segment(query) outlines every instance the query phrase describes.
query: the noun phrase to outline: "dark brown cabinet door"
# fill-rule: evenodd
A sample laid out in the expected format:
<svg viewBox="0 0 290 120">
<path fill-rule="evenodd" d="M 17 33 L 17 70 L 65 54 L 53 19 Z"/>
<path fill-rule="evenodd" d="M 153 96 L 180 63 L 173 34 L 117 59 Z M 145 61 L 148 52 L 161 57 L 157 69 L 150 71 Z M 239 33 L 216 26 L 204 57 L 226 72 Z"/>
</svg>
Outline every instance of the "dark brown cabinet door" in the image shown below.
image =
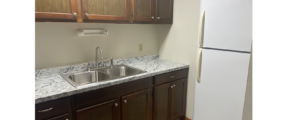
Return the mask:
<svg viewBox="0 0 290 120">
<path fill-rule="evenodd" d="M 186 94 L 186 87 L 187 89 L 186 79 L 182 79 L 174 82 L 172 82 L 172 98 L 171 107 L 172 105 L 171 113 L 171 117 L 172 119 L 170 120 L 175 120 L 180 118 L 181 117 L 185 115 L 185 110 Z"/>
<path fill-rule="evenodd" d="M 171 85 L 169 82 L 168 84 L 160 85 L 156 87 L 154 87 L 154 95 L 153 116 L 153 120 L 169 120 L 170 118 L 170 113 L 171 105 L 170 107 L 171 99 Z"/>
<path fill-rule="evenodd" d="M 156 9 L 157 23 L 162 24 L 172 24 L 173 20 L 173 0 L 156 0 Z"/>
<path fill-rule="evenodd" d="M 155 16 L 154 9 L 155 11 L 154 6 L 154 1 L 156 0 L 133 0 L 133 6 L 134 14 L 133 21 L 136 22 L 154 22 Z"/>
<path fill-rule="evenodd" d="M 128 21 L 129 23 L 130 11 L 131 7 L 130 4 L 131 4 L 130 0 L 82 0 L 82 16 L 84 20 L 90 20 L 113 21 Z"/>
<path fill-rule="evenodd" d="M 149 89 L 148 89 L 128 95 L 122 97 L 122 120 L 151 120 L 151 93 Z"/>
<path fill-rule="evenodd" d="M 77 120 L 118 120 L 118 109 L 120 105 L 119 104 L 117 99 L 115 99 L 110 101 L 102 103 L 92 106 L 88 107 L 83 109 L 77 110 L 76 115 Z"/>
<path fill-rule="evenodd" d="M 60 19 L 71 20 L 75 20 L 77 19 L 77 15 L 76 0 L 35 0 L 35 18 L 38 19 Z"/>
</svg>

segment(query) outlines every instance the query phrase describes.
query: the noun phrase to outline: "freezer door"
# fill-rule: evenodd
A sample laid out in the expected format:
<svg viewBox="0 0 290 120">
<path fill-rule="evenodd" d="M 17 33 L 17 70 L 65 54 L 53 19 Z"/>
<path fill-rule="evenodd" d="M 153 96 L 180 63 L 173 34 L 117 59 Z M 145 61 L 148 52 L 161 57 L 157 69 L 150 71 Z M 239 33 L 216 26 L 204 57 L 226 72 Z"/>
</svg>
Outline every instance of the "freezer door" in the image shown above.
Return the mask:
<svg viewBox="0 0 290 120">
<path fill-rule="evenodd" d="M 200 17 L 202 19 L 202 13 L 204 9 L 204 21 L 200 21 L 200 27 L 199 32 L 204 34 L 199 34 L 199 37 L 203 38 L 203 47 L 234 50 L 241 51 L 250 51 L 251 47 L 252 35 L 252 0 L 201 0 Z"/>
<path fill-rule="evenodd" d="M 243 109 L 245 96 L 246 87 L 248 71 L 250 56 L 250 54 L 246 53 L 242 53 L 222 51 L 214 50 L 202 49 L 201 63 L 200 74 L 200 82 L 195 81 L 195 86 L 194 109 L 193 120 L 242 120 Z"/>
</svg>

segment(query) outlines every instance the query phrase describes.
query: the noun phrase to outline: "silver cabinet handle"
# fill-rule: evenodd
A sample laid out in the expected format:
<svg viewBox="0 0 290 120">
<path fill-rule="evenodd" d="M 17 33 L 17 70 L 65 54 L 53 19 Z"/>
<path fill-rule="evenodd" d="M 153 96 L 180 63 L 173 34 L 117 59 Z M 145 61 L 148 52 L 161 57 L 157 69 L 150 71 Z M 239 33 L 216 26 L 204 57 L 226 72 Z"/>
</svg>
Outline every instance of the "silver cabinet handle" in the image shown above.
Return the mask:
<svg viewBox="0 0 290 120">
<path fill-rule="evenodd" d="M 77 13 L 74 13 L 74 16 L 77 16 Z"/>
<path fill-rule="evenodd" d="M 205 13 L 205 10 L 203 10 L 201 15 L 199 29 L 199 43 L 200 47 L 203 47 L 203 43 L 204 29 Z"/>
<path fill-rule="evenodd" d="M 169 86 L 172 88 L 173 88 L 173 86 Z"/>
<path fill-rule="evenodd" d="M 154 16 L 153 16 L 150 18 L 154 19 Z"/>
<path fill-rule="evenodd" d="M 116 108 L 118 105 L 118 103 L 115 103 Z"/>
<path fill-rule="evenodd" d="M 88 13 L 85 13 L 85 16 L 88 17 Z"/>
<path fill-rule="evenodd" d="M 49 111 L 53 109 L 53 107 L 43 110 L 39 110 L 38 112 L 45 112 Z"/>
<path fill-rule="evenodd" d="M 202 52 L 202 48 L 200 48 L 198 55 L 197 65 L 196 70 L 196 74 L 198 83 L 200 83 L 200 78 L 201 70 L 200 72 L 201 66 Z"/>
<path fill-rule="evenodd" d="M 170 76 L 170 78 L 174 78 L 176 76 Z"/>
<path fill-rule="evenodd" d="M 157 19 L 160 19 L 160 17 L 157 17 Z"/>
<path fill-rule="evenodd" d="M 175 84 L 173 84 L 173 87 L 175 87 Z"/>
<path fill-rule="evenodd" d="M 124 100 L 124 103 L 127 103 L 127 100 Z"/>
</svg>

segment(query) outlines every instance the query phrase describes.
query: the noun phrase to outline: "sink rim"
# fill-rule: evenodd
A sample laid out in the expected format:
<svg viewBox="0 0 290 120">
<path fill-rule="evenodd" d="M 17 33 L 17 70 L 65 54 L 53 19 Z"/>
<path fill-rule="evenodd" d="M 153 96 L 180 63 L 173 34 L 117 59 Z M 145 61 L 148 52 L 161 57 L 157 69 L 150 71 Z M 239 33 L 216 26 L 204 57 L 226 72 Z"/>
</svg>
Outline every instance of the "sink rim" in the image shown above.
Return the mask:
<svg viewBox="0 0 290 120">
<path fill-rule="evenodd" d="M 109 67 L 108 67 L 100 69 L 94 68 L 93 68 L 89 71 L 86 70 L 82 71 L 78 71 L 67 73 L 61 73 L 60 76 L 61 76 L 67 81 L 74 87 L 76 88 L 81 86 L 88 85 L 88 84 L 100 82 L 100 83 L 108 81 L 117 79 L 131 76 L 140 74 L 148 72 L 137 68 L 135 68 L 127 65 L 121 64 L 119 65 L 114 65 L 114 67 L 121 66 L 122 66 L 126 67 L 139 71 L 135 74 L 124 76 L 112 76 L 109 74 L 103 71 L 107 69 L 113 69 Z M 79 84 L 70 79 L 69 76 L 76 74 L 84 73 L 89 72 L 94 72 L 92 71 L 97 72 L 107 75 L 109 78 L 110 79 L 99 81 L 91 82 L 84 84 Z"/>
<path fill-rule="evenodd" d="M 114 69 L 109 67 L 108 68 L 100 69 L 96 69 L 96 71 L 97 71 L 108 74 L 110 76 L 116 78 L 121 78 L 135 75 L 143 73 L 146 73 L 146 71 L 136 68 L 126 65 L 120 64 L 122 65 L 114 65 L 114 68 L 118 68 L 123 67 L 129 68 L 137 71 L 135 72 L 137 73 L 133 74 L 124 76 L 113 76 L 113 75 L 106 72 L 105 71 L 105 70 Z"/>
</svg>

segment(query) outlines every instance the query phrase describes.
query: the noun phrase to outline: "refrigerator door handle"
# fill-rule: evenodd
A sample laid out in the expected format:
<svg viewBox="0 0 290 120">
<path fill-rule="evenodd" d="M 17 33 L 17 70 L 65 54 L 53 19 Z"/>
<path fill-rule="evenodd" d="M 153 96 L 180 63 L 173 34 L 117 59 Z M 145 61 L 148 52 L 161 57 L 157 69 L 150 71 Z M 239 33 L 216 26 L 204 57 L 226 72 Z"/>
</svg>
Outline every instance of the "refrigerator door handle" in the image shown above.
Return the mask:
<svg viewBox="0 0 290 120">
<path fill-rule="evenodd" d="M 200 72 L 201 68 L 201 64 L 202 54 L 202 48 L 199 49 L 198 57 L 196 70 L 197 82 L 200 83 L 200 79 L 201 71 Z"/>
<path fill-rule="evenodd" d="M 200 47 L 203 47 L 203 42 L 204 32 L 204 28 L 205 14 L 205 10 L 203 10 L 200 18 L 199 32 L 199 43 Z"/>
</svg>

